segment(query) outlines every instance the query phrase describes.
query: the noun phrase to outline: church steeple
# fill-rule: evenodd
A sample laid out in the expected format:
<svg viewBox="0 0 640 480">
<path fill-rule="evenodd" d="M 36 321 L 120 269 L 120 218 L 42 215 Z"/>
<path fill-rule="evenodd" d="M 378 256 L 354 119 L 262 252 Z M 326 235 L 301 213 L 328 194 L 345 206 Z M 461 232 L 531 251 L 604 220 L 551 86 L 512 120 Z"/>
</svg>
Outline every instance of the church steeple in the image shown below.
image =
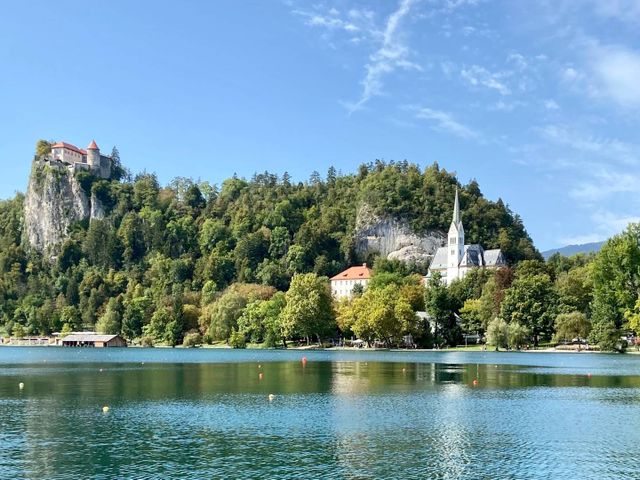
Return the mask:
<svg viewBox="0 0 640 480">
<path fill-rule="evenodd" d="M 457 187 L 456 187 L 452 220 L 448 234 L 447 250 L 448 264 L 448 272 L 447 274 L 450 279 L 458 278 L 458 269 L 464 253 L 464 231 L 461 219 L 461 215 L 459 203 L 459 196 Z"/>
<path fill-rule="evenodd" d="M 453 223 L 457 226 L 461 221 L 460 214 L 459 202 L 458 189 L 456 186 L 455 197 L 453 215 L 453 220 L 452 218 Z"/>
</svg>

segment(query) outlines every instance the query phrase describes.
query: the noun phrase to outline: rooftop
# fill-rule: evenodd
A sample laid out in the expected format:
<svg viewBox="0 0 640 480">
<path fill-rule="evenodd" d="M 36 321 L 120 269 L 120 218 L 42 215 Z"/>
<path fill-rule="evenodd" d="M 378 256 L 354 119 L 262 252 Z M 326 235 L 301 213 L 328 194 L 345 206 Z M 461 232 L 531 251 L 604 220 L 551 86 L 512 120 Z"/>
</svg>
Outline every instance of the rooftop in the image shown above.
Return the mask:
<svg viewBox="0 0 640 480">
<path fill-rule="evenodd" d="M 84 333 L 80 334 L 70 334 L 60 340 L 66 342 L 70 341 L 75 342 L 107 342 L 120 335 L 112 334 L 107 335 L 99 334 L 91 334 Z"/>
<path fill-rule="evenodd" d="M 74 151 L 83 155 L 86 155 L 87 152 L 84 150 L 79 148 L 72 144 L 64 142 L 57 142 L 50 147 L 53 148 L 65 148 Z"/>
<path fill-rule="evenodd" d="M 366 263 L 361 266 L 355 266 L 351 267 L 331 278 L 331 280 L 345 280 L 366 279 L 370 279 L 372 276 L 372 269 L 368 268 Z"/>
</svg>

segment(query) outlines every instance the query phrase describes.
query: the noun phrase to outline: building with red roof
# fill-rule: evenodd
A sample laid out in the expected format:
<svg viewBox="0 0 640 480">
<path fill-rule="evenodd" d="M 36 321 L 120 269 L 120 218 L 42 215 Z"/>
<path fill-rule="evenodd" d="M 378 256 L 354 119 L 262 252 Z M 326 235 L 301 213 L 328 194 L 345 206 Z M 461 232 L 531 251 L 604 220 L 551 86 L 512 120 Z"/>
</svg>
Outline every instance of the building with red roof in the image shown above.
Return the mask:
<svg viewBox="0 0 640 480">
<path fill-rule="evenodd" d="M 336 275 L 330 279 L 332 295 L 337 299 L 347 297 L 351 297 L 353 289 L 356 285 L 361 285 L 363 289 L 367 286 L 373 274 L 372 270 L 365 263 L 361 266 L 353 266 Z"/>
<path fill-rule="evenodd" d="M 46 160 L 60 163 L 67 166 L 74 171 L 85 170 L 103 178 L 109 178 L 111 174 L 111 158 L 105 155 L 101 155 L 100 150 L 95 140 L 92 140 L 86 149 L 81 149 L 74 145 L 66 142 L 56 142 L 51 147 L 51 153 Z"/>
</svg>

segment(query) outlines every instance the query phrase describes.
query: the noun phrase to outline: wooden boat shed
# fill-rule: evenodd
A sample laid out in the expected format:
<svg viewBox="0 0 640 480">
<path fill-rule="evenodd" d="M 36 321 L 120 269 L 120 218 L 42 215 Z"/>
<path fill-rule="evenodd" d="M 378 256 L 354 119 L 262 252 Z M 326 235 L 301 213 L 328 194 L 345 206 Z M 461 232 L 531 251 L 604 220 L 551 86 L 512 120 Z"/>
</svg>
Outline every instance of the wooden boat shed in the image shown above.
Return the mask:
<svg viewBox="0 0 640 480">
<path fill-rule="evenodd" d="M 109 347 L 126 347 L 127 343 L 125 339 L 118 335 L 85 334 L 71 334 L 61 339 L 61 343 L 63 346 L 76 347 L 94 347 L 98 348 Z"/>
</svg>

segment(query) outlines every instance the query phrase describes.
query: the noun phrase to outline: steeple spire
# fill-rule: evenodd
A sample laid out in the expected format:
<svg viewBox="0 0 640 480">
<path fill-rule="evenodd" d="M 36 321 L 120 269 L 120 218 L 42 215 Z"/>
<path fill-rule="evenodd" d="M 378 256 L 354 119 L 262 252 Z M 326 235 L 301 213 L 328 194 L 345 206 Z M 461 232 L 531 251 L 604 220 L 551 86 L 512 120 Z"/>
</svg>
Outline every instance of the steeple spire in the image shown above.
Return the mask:
<svg viewBox="0 0 640 480">
<path fill-rule="evenodd" d="M 455 225 L 459 224 L 461 220 L 460 215 L 459 200 L 458 193 L 458 189 L 456 186 L 455 197 L 453 214 L 453 218 L 452 220 Z"/>
</svg>

